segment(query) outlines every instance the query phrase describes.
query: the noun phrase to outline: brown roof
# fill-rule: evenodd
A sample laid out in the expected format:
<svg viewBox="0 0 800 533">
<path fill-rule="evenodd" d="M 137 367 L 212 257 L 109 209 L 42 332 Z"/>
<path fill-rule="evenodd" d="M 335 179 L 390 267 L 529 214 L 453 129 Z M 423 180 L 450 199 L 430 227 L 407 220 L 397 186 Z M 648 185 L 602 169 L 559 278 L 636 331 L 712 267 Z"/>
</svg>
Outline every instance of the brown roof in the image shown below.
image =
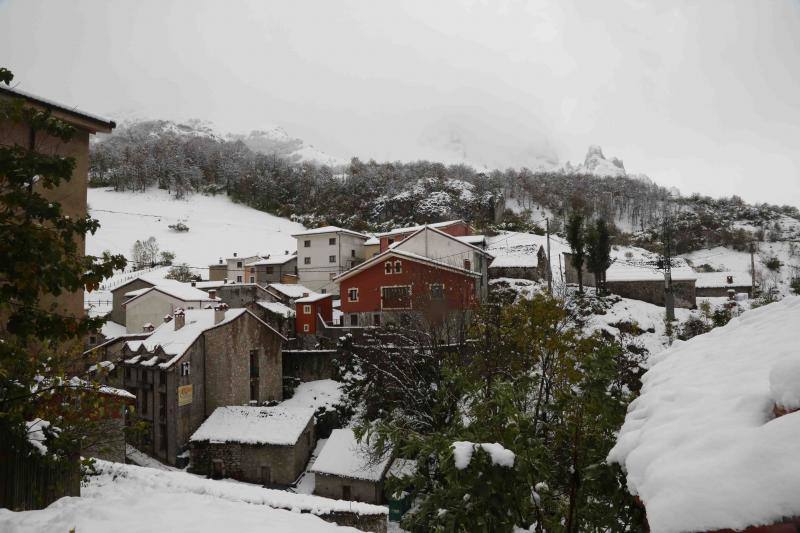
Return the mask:
<svg viewBox="0 0 800 533">
<path fill-rule="evenodd" d="M 83 128 L 95 133 L 99 132 L 106 133 L 110 133 L 112 129 L 116 127 L 116 123 L 109 119 L 96 115 L 81 111 L 74 107 L 70 107 L 26 92 L 18 89 L 9 87 L 4 85 L 0 85 L 0 95 L 8 96 L 21 99 L 36 106 L 51 110 L 65 116 L 58 117 L 71 123 L 77 127 Z"/>
</svg>

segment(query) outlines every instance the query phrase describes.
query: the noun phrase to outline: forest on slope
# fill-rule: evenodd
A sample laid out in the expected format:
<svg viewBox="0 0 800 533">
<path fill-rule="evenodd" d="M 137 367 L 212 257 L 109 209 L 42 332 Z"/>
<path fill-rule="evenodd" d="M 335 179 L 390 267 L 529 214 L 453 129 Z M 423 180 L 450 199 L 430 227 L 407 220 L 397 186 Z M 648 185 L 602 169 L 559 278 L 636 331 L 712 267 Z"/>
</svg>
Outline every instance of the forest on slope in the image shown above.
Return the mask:
<svg viewBox="0 0 800 533">
<path fill-rule="evenodd" d="M 221 136 L 197 121 L 183 124 L 160 120 L 134 122 L 91 144 L 90 185 L 122 191 L 142 191 L 156 186 L 180 198 L 189 193 L 225 194 L 235 201 L 309 226 L 333 224 L 366 231 L 378 231 L 400 225 L 432 222 L 462 217 L 483 230 L 504 229 L 541 230 L 543 216 L 551 218 L 551 229 L 558 234 L 570 212 L 578 210 L 590 219 L 599 217 L 610 221 L 620 241 L 632 242 L 645 247 L 656 247 L 660 238 L 660 226 L 666 206 L 671 210 L 675 231 L 676 253 L 683 253 L 718 244 L 740 248 L 753 240 L 795 238 L 792 220 L 800 220 L 798 207 L 747 203 L 738 197 L 716 199 L 698 195 L 683 197 L 641 175 L 595 176 L 584 165 L 536 172 L 525 168 L 480 172 L 464 164 L 449 165 L 428 161 L 402 162 L 376 162 L 352 158 L 349 164 L 334 166 L 301 159 L 285 149 L 263 154 L 263 145 L 248 144 L 245 136 Z"/>
</svg>

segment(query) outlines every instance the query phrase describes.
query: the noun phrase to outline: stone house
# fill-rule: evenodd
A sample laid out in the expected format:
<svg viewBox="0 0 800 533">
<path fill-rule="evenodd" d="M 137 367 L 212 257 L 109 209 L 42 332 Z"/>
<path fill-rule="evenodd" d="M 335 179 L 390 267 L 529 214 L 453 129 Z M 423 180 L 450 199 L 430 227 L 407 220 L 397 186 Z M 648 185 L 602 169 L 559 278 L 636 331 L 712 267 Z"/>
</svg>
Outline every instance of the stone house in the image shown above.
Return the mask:
<svg viewBox="0 0 800 533">
<path fill-rule="evenodd" d="M 297 255 L 287 252 L 283 254 L 268 255 L 251 262 L 245 263 L 245 281 L 249 283 L 256 283 L 260 285 L 265 286 L 271 283 L 281 283 L 288 278 L 296 281 L 298 276 L 297 265 Z"/>
<path fill-rule="evenodd" d="M 125 326 L 128 333 L 134 333 L 142 331 L 144 327 L 151 328 L 163 321 L 164 317 L 171 314 L 177 309 L 187 310 L 200 309 L 222 302 L 216 295 L 216 291 L 212 288 L 208 293 L 188 284 L 172 280 L 164 279 L 159 281 L 155 286 L 131 291 L 124 294 L 128 299 L 122 305 L 125 311 Z"/>
<path fill-rule="evenodd" d="M 727 271 L 721 272 L 697 273 L 696 292 L 697 297 L 729 297 L 732 290 L 734 295 L 744 293 L 751 297 L 753 296 L 753 291 L 752 276 L 746 272 L 738 272 Z"/>
<path fill-rule="evenodd" d="M 209 274 L 208 280 L 212 282 L 217 281 L 223 281 L 227 279 L 227 263 L 223 262 L 220 258 L 217 264 L 211 264 L 208 266 Z"/>
<path fill-rule="evenodd" d="M 277 406 L 270 407 L 248 406 L 229 406 L 217 408 L 190 438 L 191 472 L 218 478 L 230 478 L 251 483 L 259 483 L 265 486 L 288 486 L 295 482 L 304 470 L 315 444 L 314 410 L 310 408 Z"/>
<path fill-rule="evenodd" d="M 144 339 L 126 341 L 119 356 L 118 373 L 109 381 L 135 394 L 137 398 L 136 418 L 148 427 L 140 439 L 139 448 L 169 465 L 176 465 L 178 455 L 185 451 L 190 437 L 216 407 L 273 401 L 282 399 L 282 343 L 287 339 L 247 309 L 228 309 L 221 305 L 214 309 L 177 310 Z"/>
<path fill-rule="evenodd" d="M 75 128 L 75 133 L 68 142 L 64 142 L 41 131 L 34 132 L 29 124 L 6 121 L 0 121 L 0 144 L 7 146 L 18 145 L 41 153 L 71 157 L 76 160 L 71 179 L 63 182 L 53 189 L 40 191 L 46 199 L 61 204 L 63 213 L 75 219 L 82 219 L 87 213 L 87 196 L 89 149 L 90 136 L 99 133 L 110 133 L 116 126 L 115 122 L 95 115 L 83 112 L 70 105 L 64 105 L 33 95 L 21 90 L 0 84 L 0 99 L 21 101 L 25 107 L 50 111 L 53 117 L 64 121 Z M 84 290 L 71 293 L 65 293 L 55 298 L 56 309 L 63 314 L 74 316 L 82 316 L 84 312 Z M 78 242 L 79 253 L 84 253 L 85 242 Z"/>
<path fill-rule="evenodd" d="M 327 226 L 310 230 L 293 235 L 297 240 L 297 258 L 298 282 L 315 292 L 338 294 L 338 285 L 332 280 L 338 275 L 352 268 L 364 260 L 364 249 L 363 245 L 369 236 L 357 232 L 334 226 Z"/>
<path fill-rule="evenodd" d="M 606 272 L 606 284 L 609 292 L 624 297 L 643 301 L 661 306 L 665 306 L 665 281 L 663 271 L 653 267 L 633 265 L 622 261 L 616 260 Z M 672 283 L 675 306 L 683 308 L 696 308 L 696 285 L 697 275 L 689 265 L 682 258 L 673 258 L 674 266 L 672 270 Z M 578 284 L 577 270 L 572 264 L 570 253 L 565 252 L 563 256 L 565 281 L 569 284 Z M 583 279 L 584 286 L 595 287 L 595 277 L 584 266 Z"/>
<path fill-rule="evenodd" d="M 315 475 L 315 485 L 314 494 L 330 498 L 380 504 L 385 501 L 383 483 L 391 462 L 391 457 L 388 456 L 379 460 L 373 460 L 364 444 L 359 442 L 351 429 L 334 429 L 310 471 Z"/>
<path fill-rule="evenodd" d="M 501 255 L 493 259 L 488 269 L 490 279 L 506 278 L 521 279 L 526 279 L 534 281 L 547 280 L 548 260 L 544 246 L 539 246 L 538 250 L 535 254 L 531 252 L 512 253 Z"/>
<path fill-rule="evenodd" d="M 295 309 L 280 302 L 265 300 L 259 300 L 247 306 L 254 314 L 269 324 L 286 337 L 290 337 L 294 336 L 295 328 Z"/>
</svg>

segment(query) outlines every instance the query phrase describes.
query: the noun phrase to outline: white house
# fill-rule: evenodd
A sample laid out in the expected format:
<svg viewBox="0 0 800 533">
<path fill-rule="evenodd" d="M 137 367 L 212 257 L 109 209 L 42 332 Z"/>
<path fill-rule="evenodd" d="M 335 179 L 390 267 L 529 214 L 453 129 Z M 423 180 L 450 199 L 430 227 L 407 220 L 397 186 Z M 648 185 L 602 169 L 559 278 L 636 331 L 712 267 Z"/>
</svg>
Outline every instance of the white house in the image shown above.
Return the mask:
<svg viewBox="0 0 800 533">
<path fill-rule="evenodd" d="M 334 277 L 358 264 L 364 260 L 364 243 L 369 237 L 363 234 L 334 226 L 327 226 L 310 230 L 293 235 L 297 240 L 297 258 L 298 282 L 313 291 L 324 293 L 338 293 L 338 285 L 332 281 Z"/>
<path fill-rule="evenodd" d="M 234 256 L 226 259 L 227 265 L 227 279 L 229 283 L 244 283 L 248 282 L 246 267 L 247 264 L 257 261 L 261 259 L 258 255 L 241 257 L 235 252 Z M 251 283 L 255 283 L 254 279 Z"/>
<path fill-rule="evenodd" d="M 166 279 L 158 282 L 157 286 L 130 291 L 125 296 L 130 298 L 123 305 L 125 309 L 125 325 L 127 333 L 135 333 L 142 332 L 144 327 L 158 326 L 164 321 L 164 317 L 173 313 L 177 308 L 188 309 L 201 309 L 221 301 L 216 295 L 216 291 L 212 289 L 206 292 L 186 283 Z"/>
</svg>

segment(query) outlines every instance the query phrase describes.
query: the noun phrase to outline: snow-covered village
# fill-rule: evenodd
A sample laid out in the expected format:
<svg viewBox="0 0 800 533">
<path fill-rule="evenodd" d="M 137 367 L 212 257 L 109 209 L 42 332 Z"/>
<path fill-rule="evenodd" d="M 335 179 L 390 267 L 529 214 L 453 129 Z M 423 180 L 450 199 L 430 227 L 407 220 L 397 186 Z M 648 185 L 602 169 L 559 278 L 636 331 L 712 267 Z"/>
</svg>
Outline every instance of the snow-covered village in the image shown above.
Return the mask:
<svg viewBox="0 0 800 533">
<path fill-rule="evenodd" d="M 0 530 L 4 533 L 263 532 L 800 533 L 800 230 L 800 5 L 795 0 L 655 3 L 623 1 L 262 2 L 209 0 L 145 2 L 0 0 L 0 353 Z"/>
</svg>

